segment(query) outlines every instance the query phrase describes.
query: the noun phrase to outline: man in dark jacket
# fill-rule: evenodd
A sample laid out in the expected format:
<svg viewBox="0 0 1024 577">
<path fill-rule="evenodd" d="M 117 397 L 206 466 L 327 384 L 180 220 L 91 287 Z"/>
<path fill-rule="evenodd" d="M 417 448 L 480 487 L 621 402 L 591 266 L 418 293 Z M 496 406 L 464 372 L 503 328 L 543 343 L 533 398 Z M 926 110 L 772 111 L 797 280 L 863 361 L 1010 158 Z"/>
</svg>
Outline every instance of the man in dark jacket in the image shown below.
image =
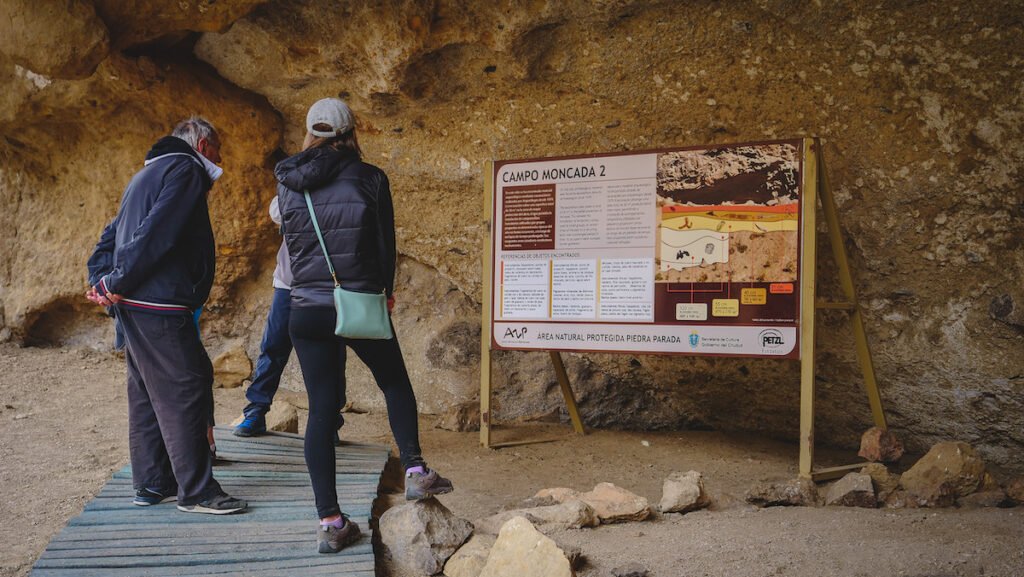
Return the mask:
<svg viewBox="0 0 1024 577">
<path fill-rule="evenodd" d="M 210 123 L 196 116 L 178 124 L 171 136 L 160 139 L 147 154 L 144 167 L 129 181 L 116 218 L 106 227 L 88 263 L 90 288 L 86 298 L 98 304 L 112 308 L 125 338 L 126 347 L 130 450 L 136 505 L 145 506 L 177 500 L 179 511 L 224 514 L 245 510 L 247 503 L 226 495 L 212 475 L 212 462 L 206 436 L 212 403 L 212 366 L 193 321 L 193 313 L 207 300 L 213 282 L 215 258 L 214 238 L 207 207 L 207 194 L 220 174 L 220 139 Z"/>
</svg>

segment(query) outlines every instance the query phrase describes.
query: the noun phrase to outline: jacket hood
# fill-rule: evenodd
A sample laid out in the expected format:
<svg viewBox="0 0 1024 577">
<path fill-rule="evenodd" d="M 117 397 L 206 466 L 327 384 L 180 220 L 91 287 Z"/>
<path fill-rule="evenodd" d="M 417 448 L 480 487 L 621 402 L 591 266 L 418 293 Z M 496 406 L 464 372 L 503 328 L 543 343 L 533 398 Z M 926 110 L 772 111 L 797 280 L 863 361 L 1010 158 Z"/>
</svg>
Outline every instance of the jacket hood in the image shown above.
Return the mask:
<svg viewBox="0 0 1024 577">
<path fill-rule="evenodd" d="M 193 157 L 197 161 L 201 163 L 198 153 L 185 141 L 175 136 L 165 136 L 156 142 L 147 154 L 145 160 L 149 161 L 161 156 L 172 154 L 187 154 Z"/>
<path fill-rule="evenodd" d="M 358 158 L 353 152 L 346 150 L 337 150 L 328 146 L 323 146 L 304 151 L 290 157 L 278 163 L 275 168 L 275 176 L 280 183 L 292 190 L 298 192 L 320 188 L 335 178 L 340 170 Z"/>
</svg>

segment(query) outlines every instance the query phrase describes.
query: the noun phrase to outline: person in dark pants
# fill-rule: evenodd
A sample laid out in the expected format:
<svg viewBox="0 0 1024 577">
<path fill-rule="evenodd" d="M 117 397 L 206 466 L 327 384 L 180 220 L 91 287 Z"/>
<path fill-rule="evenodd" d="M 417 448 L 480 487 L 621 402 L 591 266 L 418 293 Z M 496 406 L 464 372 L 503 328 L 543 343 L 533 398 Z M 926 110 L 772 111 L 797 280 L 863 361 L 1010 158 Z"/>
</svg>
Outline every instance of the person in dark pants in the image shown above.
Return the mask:
<svg viewBox="0 0 1024 577">
<path fill-rule="evenodd" d="M 278 163 L 275 168 L 282 225 L 293 275 L 291 298 L 290 334 L 301 366 L 310 409 L 305 438 L 305 458 L 312 483 L 320 526 L 318 545 L 320 553 L 335 553 L 359 538 L 359 527 L 342 513 L 337 499 L 334 445 L 330 439 L 345 387 L 346 348 L 351 348 L 368 367 L 385 396 L 389 420 L 406 474 L 406 499 L 418 499 L 452 491 L 452 483 L 427 467 L 419 446 L 416 400 L 396 336 L 386 340 L 349 339 L 335 336 L 334 281 L 327 262 L 330 258 L 341 286 L 350 291 L 386 293 L 390 310 L 393 304 L 396 257 L 394 215 L 388 177 L 378 168 L 362 162 L 352 113 L 343 101 L 331 98 L 318 101 L 309 109 L 303 151 Z M 309 191 L 327 250 L 321 248 L 303 192 Z"/>
<path fill-rule="evenodd" d="M 234 435 L 242 437 L 259 436 L 267 431 L 266 416 L 269 412 L 293 348 L 288 329 L 289 324 L 292 274 L 286 245 L 282 242 L 278 252 L 273 277 L 274 291 L 261 342 L 260 355 L 256 364 L 254 377 L 245 394 L 249 402 L 243 410 L 243 420 L 233 430 Z M 282 222 L 276 195 L 269 208 L 270 218 L 278 225 Z M 344 417 L 339 412 L 337 428 L 341 428 L 344 423 Z M 335 445 L 340 445 L 340 439 L 336 430 L 334 438 Z M 345 406 L 345 397 L 342 389 L 341 407 Z"/>
<path fill-rule="evenodd" d="M 227 495 L 213 477 L 211 453 L 206 430 L 212 418 L 212 365 L 195 326 L 194 313 L 208 298 L 214 277 L 215 259 L 214 238 L 208 212 L 207 195 L 215 180 L 222 175 L 219 136 L 206 120 L 193 117 L 180 123 L 171 135 L 158 140 L 146 156 L 145 165 L 129 182 L 114 220 L 106 227 L 88 263 L 90 288 L 86 295 L 90 301 L 113 309 L 125 341 L 129 419 L 129 443 L 136 505 L 147 506 L 177 500 L 179 511 L 225 515 L 245 510 L 246 502 Z"/>
</svg>

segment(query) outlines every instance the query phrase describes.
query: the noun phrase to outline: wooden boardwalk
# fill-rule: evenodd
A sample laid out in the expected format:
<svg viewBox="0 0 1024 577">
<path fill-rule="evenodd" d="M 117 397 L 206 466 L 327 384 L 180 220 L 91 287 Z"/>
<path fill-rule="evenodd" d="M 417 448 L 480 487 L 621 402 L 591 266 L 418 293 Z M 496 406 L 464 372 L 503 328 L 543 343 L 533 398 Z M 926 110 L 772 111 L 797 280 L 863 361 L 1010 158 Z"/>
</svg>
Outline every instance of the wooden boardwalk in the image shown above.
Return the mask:
<svg viewBox="0 0 1024 577">
<path fill-rule="evenodd" d="M 389 453 L 386 446 L 347 443 L 337 449 L 337 480 L 340 506 L 364 530 L 361 541 L 335 555 L 322 555 L 316 551 L 316 517 L 312 491 L 304 463 L 301 436 L 276 433 L 247 440 L 232 436 L 228 428 L 217 428 L 215 433 L 220 460 L 213 474 L 229 494 L 248 500 L 249 508 L 245 513 L 222 516 L 179 512 L 173 503 L 147 507 L 134 506 L 130 467 L 117 472 L 92 501 L 50 543 L 33 567 L 30 577 L 131 577 L 236 575 L 267 576 L 305 576 L 326 575 L 374 577 L 374 558 L 367 521 Z"/>
</svg>

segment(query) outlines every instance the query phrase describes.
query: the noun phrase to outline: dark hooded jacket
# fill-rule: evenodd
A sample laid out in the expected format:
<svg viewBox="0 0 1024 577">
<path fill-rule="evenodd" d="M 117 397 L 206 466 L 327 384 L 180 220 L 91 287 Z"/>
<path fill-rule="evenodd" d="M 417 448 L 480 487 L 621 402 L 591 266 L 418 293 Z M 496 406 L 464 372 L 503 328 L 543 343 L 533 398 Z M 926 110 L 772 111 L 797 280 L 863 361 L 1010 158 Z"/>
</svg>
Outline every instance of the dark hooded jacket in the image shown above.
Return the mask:
<svg viewBox="0 0 1024 577">
<path fill-rule="evenodd" d="M 333 280 L 313 226 L 303 193 L 309 191 L 320 228 L 339 282 L 345 290 L 393 294 L 396 256 L 394 214 L 388 178 L 382 170 L 364 162 L 353 151 L 318 146 L 277 163 L 275 174 L 278 181 L 278 199 L 282 220 L 282 230 L 289 255 L 293 275 L 292 290 L 292 307 L 333 307 Z"/>
<path fill-rule="evenodd" d="M 215 265 L 214 236 L 208 213 L 207 197 L 212 181 L 196 151 L 182 139 L 169 136 L 158 141 L 147 154 L 145 167 L 134 175 L 125 190 L 117 216 L 105 229 L 88 262 L 89 282 L 102 293 L 121 294 L 125 299 L 119 306 L 159 313 L 178 313 L 200 307 L 208 298 L 214 277 Z"/>
</svg>

